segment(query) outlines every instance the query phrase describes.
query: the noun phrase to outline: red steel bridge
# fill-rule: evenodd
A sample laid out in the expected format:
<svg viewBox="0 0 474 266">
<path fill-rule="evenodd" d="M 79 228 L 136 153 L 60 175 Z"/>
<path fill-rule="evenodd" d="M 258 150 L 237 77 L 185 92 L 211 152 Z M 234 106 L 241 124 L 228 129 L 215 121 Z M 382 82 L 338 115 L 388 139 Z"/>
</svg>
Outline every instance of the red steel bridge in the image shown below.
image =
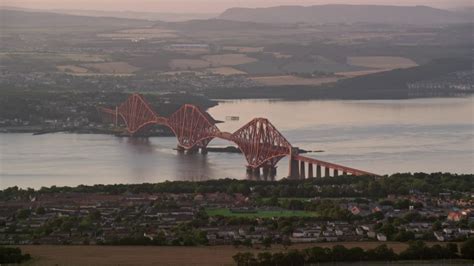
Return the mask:
<svg viewBox="0 0 474 266">
<path fill-rule="evenodd" d="M 327 176 L 348 175 L 366 175 L 377 176 L 376 174 L 299 155 L 298 149 L 293 147 L 279 131 L 266 118 L 255 118 L 233 133 L 223 132 L 216 126 L 216 122 L 208 113 L 193 105 L 187 104 L 183 105 L 169 117 L 163 117 L 154 112 L 150 106 L 140 94 L 134 93 L 126 101 L 113 109 L 102 107 L 97 107 L 104 121 L 113 122 L 116 126 L 123 124 L 128 135 L 133 136 L 153 125 L 162 125 L 171 129 L 177 138 L 178 142 L 178 151 L 191 153 L 199 150 L 203 153 L 207 153 L 207 146 L 212 139 L 217 138 L 224 139 L 235 143 L 247 160 L 247 172 L 259 177 L 261 173 L 266 177 L 274 177 L 276 173 L 276 165 L 284 156 L 290 156 L 288 177 L 293 178 L 309 178 Z"/>
</svg>

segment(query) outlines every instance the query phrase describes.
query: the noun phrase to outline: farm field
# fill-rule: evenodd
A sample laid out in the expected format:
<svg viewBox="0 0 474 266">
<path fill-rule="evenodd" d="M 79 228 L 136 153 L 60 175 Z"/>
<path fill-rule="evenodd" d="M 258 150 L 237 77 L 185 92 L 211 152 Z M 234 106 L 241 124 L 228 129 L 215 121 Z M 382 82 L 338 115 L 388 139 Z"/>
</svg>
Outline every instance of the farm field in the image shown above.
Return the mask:
<svg viewBox="0 0 474 266">
<path fill-rule="evenodd" d="M 234 67 L 249 74 L 255 76 L 277 75 L 279 74 L 281 75 L 285 73 L 285 71 L 281 70 L 278 66 L 271 62 L 263 61 L 258 61 L 250 63 L 239 65 Z"/>
<path fill-rule="evenodd" d="M 72 61 L 81 62 L 104 62 L 106 58 L 102 55 L 89 54 L 81 53 L 70 53 L 68 54 L 59 54 L 61 55 L 68 59 Z"/>
<path fill-rule="evenodd" d="M 207 214 L 210 216 L 215 216 L 238 217 L 260 217 L 264 218 L 277 217 L 315 217 L 319 215 L 316 212 L 302 211 L 293 211 L 289 210 L 277 211 L 258 211 L 251 213 L 244 213 L 232 212 L 226 208 L 218 208 L 216 209 L 206 209 Z"/>
<path fill-rule="evenodd" d="M 90 77 L 97 77 L 101 76 L 103 77 L 107 76 L 120 77 L 130 77 L 136 75 L 132 73 L 100 73 L 88 72 L 86 73 L 67 73 L 67 74 L 75 76 Z"/>
<path fill-rule="evenodd" d="M 199 59 L 172 59 L 169 64 L 169 67 L 173 70 L 182 70 L 193 69 L 206 68 L 210 66 L 210 63 L 207 61 Z"/>
<path fill-rule="evenodd" d="M 383 72 L 389 71 L 392 69 L 377 69 L 373 70 L 365 70 L 355 71 L 337 72 L 335 73 L 336 75 L 346 77 L 344 78 L 349 78 L 361 76 L 373 74 Z"/>
<path fill-rule="evenodd" d="M 193 48 L 189 47 L 183 48 L 177 48 L 167 47 L 165 50 L 174 52 L 182 54 L 191 55 L 204 55 L 209 53 L 210 52 L 208 48 Z"/>
<path fill-rule="evenodd" d="M 305 73 L 322 72 L 329 73 L 336 72 L 349 71 L 366 70 L 366 67 L 363 67 L 351 65 L 345 63 L 341 63 L 326 57 L 318 55 L 312 56 L 306 61 L 296 61 L 285 64 L 280 68 L 286 72 L 284 73 Z"/>
<path fill-rule="evenodd" d="M 80 73 L 78 74 L 88 73 L 89 71 L 88 69 L 83 67 L 72 65 L 61 65 L 57 66 L 57 69 L 62 72 L 77 74 Z"/>
<path fill-rule="evenodd" d="M 0 52 L 0 59 L 16 58 L 20 58 L 28 60 L 37 60 L 52 61 L 54 62 L 59 61 L 64 61 L 87 62 L 101 62 L 105 61 L 105 56 L 85 53 L 62 53 L 40 52 Z"/>
<path fill-rule="evenodd" d="M 276 252 L 285 252 L 284 246 L 278 245 L 274 245 L 268 250 L 244 247 L 220 246 L 180 247 L 150 246 L 72 246 L 31 245 L 27 246 L 20 246 L 24 252 L 29 253 L 33 256 L 33 260 L 25 265 L 195 265 L 233 265 L 233 261 L 232 256 L 239 252 L 252 252 L 256 253 L 265 251 Z M 301 249 L 313 247 L 331 247 L 335 245 L 342 245 L 348 248 L 359 247 L 366 249 L 371 249 L 380 245 L 380 242 L 333 242 L 329 243 L 292 244 L 288 249 Z M 408 246 L 406 243 L 390 242 L 384 242 L 388 247 L 393 249 L 397 253 L 403 250 Z M 428 245 L 432 245 L 436 243 L 428 243 Z"/>
<path fill-rule="evenodd" d="M 332 77 L 310 78 L 305 78 L 289 75 L 282 75 L 280 76 L 271 76 L 251 77 L 251 79 L 263 85 L 272 86 L 295 85 L 318 85 L 335 82 L 341 78 L 339 77 Z"/>
<path fill-rule="evenodd" d="M 129 64 L 125 62 L 109 62 L 105 63 L 94 63 L 81 65 L 84 67 L 93 70 L 93 72 L 103 73 L 108 74 L 131 74 L 139 70 L 140 69 L 136 67 Z"/>
<path fill-rule="evenodd" d="M 238 65 L 255 62 L 258 60 L 254 58 L 248 57 L 244 54 L 222 54 L 220 55 L 206 55 L 201 57 L 201 59 L 172 59 L 169 64 L 169 67 L 173 70 L 199 69 L 202 68 L 210 68 L 210 72 L 223 72 L 227 74 L 223 75 L 232 75 L 227 73 L 234 72 L 234 73 L 239 74 L 246 73 L 244 72 L 230 67 L 226 68 L 222 68 L 220 67 Z"/>
<path fill-rule="evenodd" d="M 202 58 L 210 63 L 214 66 L 228 66 L 239 65 L 258 61 L 257 59 L 249 57 L 244 54 L 221 54 L 217 55 L 207 55 L 202 57 Z"/>
<path fill-rule="evenodd" d="M 150 39 L 166 39 L 179 37 L 178 36 L 175 31 L 167 29 L 155 28 L 143 28 L 141 29 L 134 29 L 122 30 L 110 33 L 103 33 L 96 35 L 99 37 L 115 39 L 128 40 L 134 40 L 141 39 L 139 40 Z"/>
<path fill-rule="evenodd" d="M 225 46 L 221 49 L 228 51 L 230 51 L 242 53 L 249 53 L 262 52 L 264 48 L 265 47 L 258 47 L 240 46 Z"/>
<path fill-rule="evenodd" d="M 60 54 L 56 53 L 42 52 L 14 52 L 10 53 L 6 52 L 4 53 L 0 53 L 0 59 L 3 60 L 8 60 L 28 62 L 33 62 L 38 63 L 36 62 L 47 63 L 55 63 L 64 62 L 68 61 L 68 59 Z"/>
<path fill-rule="evenodd" d="M 275 58 L 280 59 L 287 59 L 292 57 L 292 55 L 280 53 L 281 52 L 273 52 L 272 54 Z"/>
<path fill-rule="evenodd" d="M 215 68 L 209 68 L 205 70 L 214 74 L 225 75 L 246 75 L 247 73 L 236 69 L 231 67 L 219 67 Z"/>
<path fill-rule="evenodd" d="M 403 57 L 383 56 L 356 56 L 352 57 L 348 57 L 346 62 L 350 65 L 372 68 L 381 69 L 388 69 L 407 68 L 411 67 L 418 66 L 414 61 L 408 58 Z"/>
</svg>

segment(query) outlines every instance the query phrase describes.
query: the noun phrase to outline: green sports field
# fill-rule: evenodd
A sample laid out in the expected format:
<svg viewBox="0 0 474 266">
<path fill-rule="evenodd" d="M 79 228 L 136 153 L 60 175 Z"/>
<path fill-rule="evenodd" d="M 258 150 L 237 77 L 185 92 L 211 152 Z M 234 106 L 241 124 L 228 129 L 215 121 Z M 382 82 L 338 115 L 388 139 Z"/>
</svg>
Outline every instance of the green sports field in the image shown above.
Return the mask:
<svg viewBox="0 0 474 266">
<path fill-rule="evenodd" d="M 316 212 L 304 211 L 280 210 L 282 211 L 267 211 L 263 210 L 254 212 L 244 213 L 235 212 L 231 212 L 230 209 L 224 208 L 217 208 L 213 209 L 206 209 L 206 213 L 210 216 L 214 216 L 237 217 L 260 218 L 283 217 L 315 217 L 319 215 Z"/>
</svg>

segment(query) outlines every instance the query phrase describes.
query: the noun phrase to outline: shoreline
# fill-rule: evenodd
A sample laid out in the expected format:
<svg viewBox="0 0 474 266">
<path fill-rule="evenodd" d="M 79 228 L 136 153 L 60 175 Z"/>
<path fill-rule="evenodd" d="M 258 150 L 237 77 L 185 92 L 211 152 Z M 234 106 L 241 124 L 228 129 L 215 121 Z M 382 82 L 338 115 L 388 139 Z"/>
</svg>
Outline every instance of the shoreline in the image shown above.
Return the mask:
<svg viewBox="0 0 474 266">
<path fill-rule="evenodd" d="M 0 126 L 0 134 L 7 133 L 30 133 L 34 135 L 39 135 L 57 133 L 93 134 L 115 135 L 119 137 L 124 137 L 128 135 L 122 135 L 122 132 L 112 128 L 88 127 L 90 126 L 76 127 L 51 127 L 47 125 L 37 125 L 31 126 Z M 349 98 L 339 98 L 335 99 L 327 98 L 319 98 L 315 99 L 311 98 L 300 99 L 286 98 L 270 98 L 266 97 L 262 98 L 256 97 L 249 98 L 245 97 L 229 98 L 209 98 L 214 104 L 206 108 L 206 111 L 213 107 L 218 106 L 220 102 L 247 101 L 266 101 L 277 102 L 281 101 L 285 102 L 318 101 L 398 101 L 407 101 L 419 99 L 423 100 L 434 99 L 466 99 L 473 98 L 474 94 L 468 94 L 470 95 L 457 96 L 423 97 L 401 98 L 394 99 L 386 98 L 369 99 Z M 137 137 L 165 137 L 174 136 L 172 132 L 162 131 L 164 132 L 151 132 Z M 216 121 L 216 123 L 221 123 L 224 121 Z"/>
<path fill-rule="evenodd" d="M 52 129 L 38 130 L 24 130 L 2 131 L 0 127 L 0 134 L 31 134 L 34 136 L 42 135 L 59 133 L 74 134 L 88 134 L 105 135 L 109 135 L 121 138 L 123 137 L 128 138 L 128 137 L 133 138 L 163 137 L 175 137 L 174 133 L 155 133 L 137 136 L 129 136 L 123 133 L 118 133 L 117 131 L 109 130 L 103 130 L 99 129 L 95 130 L 69 129 Z M 207 152 L 222 153 L 242 153 L 240 149 L 235 146 L 230 145 L 228 146 L 207 146 Z M 321 153 L 325 150 L 307 150 L 298 148 L 299 154 L 314 153 Z"/>
<path fill-rule="evenodd" d="M 58 133 L 77 134 L 89 134 L 108 135 L 112 135 L 118 137 L 129 137 L 128 135 L 124 135 L 121 131 L 118 131 L 114 129 L 90 128 L 80 128 L 76 127 L 62 128 L 57 128 L 25 127 L 0 127 L 0 134 L 16 134 L 14 133 L 23 134 L 41 135 Z M 145 135 L 137 136 L 138 137 L 166 137 L 175 136 L 171 133 L 163 132 L 153 132 Z"/>
</svg>

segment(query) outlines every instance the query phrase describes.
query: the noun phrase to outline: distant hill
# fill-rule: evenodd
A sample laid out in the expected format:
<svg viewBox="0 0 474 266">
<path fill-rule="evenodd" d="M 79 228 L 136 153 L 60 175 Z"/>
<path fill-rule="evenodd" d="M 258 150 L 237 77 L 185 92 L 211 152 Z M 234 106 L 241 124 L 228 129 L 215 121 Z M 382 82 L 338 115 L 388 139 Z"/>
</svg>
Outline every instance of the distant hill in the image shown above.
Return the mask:
<svg viewBox="0 0 474 266">
<path fill-rule="evenodd" d="M 79 16 L 102 17 L 110 17 L 119 18 L 136 19 L 143 20 L 162 21 L 175 22 L 180 21 L 184 21 L 196 19 L 206 19 L 213 18 L 218 14 L 194 13 L 174 13 L 152 12 L 121 11 L 88 10 L 64 9 L 37 9 L 23 8 L 11 6 L 0 6 L 0 9 L 4 9 L 20 11 L 33 12 L 43 12 L 62 14 L 75 15 Z"/>
<path fill-rule="evenodd" d="M 318 24 L 333 23 L 374 23 L 397 24 L 411 24 L 420 25 L 439 24 L 468 22 L 470 18 L 466 15 L 456 12 L 438 9 L 425 6 L 393 6 L 371 5 L 317 5 L 313 6 L 283 6 L 264 8 L 231 8 L 222 13 L 218 18 L 222 19 L 240 21 L 248 21 L 266 23 L 314 23 Z"/>
<path fill-rule="evenodd" d="M 341 98 L 346 98 L 361 99 L 374 97 L 375 98 L 410 98 L 410 92 L 408 86 L 409 83 L 424 81 L 436 78 L 459 71 L 468 71 L 472 70 L 472 62 L 471 58 L 444 58 L 431 61 L 430 63 L 415 67 L 404 69 L 398 69 L 390 71 L 377 73 L 338 81 L 331 89 L 332 93 Z M 452 96 L 447 92 L 446 96 Z"/>
<path fill-rule="evenodd" d="M 262 30 L 275 29 L 280 27 L 278 26 L 265 23 L 261 23 L 241 21 L 237 21 L 218 19 L 209 19 L 205 20 L 193 20 L 181 22 L 172 22 L 166 23 L 162 22 L 157 24 L 169 28 L 182 31 L 220 31 L 229 30 L 227 31 L 236 30 Z"/>
<path fill-rule="evenodd" d="M 471 23 L 474 23 L 474 7 L 464 7 L 456 10 L 453 10 L 457 13 L 465 17 L 467 17 L 469 18 Z"/>
<path fill-rule="evenodd" d="M 341 80 L 332 84 L 326 84 L 318 86 L 297 86 L 293 85 L 277 86 L 265 86 L 245 88 L 240 88 L 237 90 L 207 89 L 206 94 L 209 98 L 223 99 L 264 98 L 293 99 L 301 100 L 306 99 L 404 99 L 416 97 L 431 97 L 434 95 L 412 95 L 407 84 L 423 81 L 430 80 L 460 71 L 472 71 L 472 60 L 469 58 L 446 58 L 434 60 L 430 63 L 415 67 L 404 69 L 396 69 L 391 71 L 383 72 Z M 453 88 L 447 91 L 443 90 L 435 92 L 435 96 L 442 97 L 446 97 L 456 95 L 457 90 Z M 467 94 L 473 94 L 472 90 L 464 92 Z"/>
<path fill-rule="evenodd" d="M 43 12 L 29 12 L 17 10 L 5 9 L 0 9 L 0 23 L 1 27 L 14 28 L 37 28 L 41 27 L 43 28 L 66 27 L 97 27 L 118 28 L 144 26 L 150 25 L 153 23 L 145 20 L 129 19 L 105 17 L 95 17 L 81 16 Z"/>
<path fill-rule="evenodd" d="M 53 12 L 76 15 L 90 16 L 99 17 L 112 17 L 121 18 L 138 19 L 142 19 L 156 21 L 161 21 L 174 22 L 191 20 L 198 19 L 207 19 L 212 18 L 216 16 L 216 14 L 174 13 L 148 12 L 121 11 L 108 11 L 86 10 L 53 10 Z"/>
</svg>

